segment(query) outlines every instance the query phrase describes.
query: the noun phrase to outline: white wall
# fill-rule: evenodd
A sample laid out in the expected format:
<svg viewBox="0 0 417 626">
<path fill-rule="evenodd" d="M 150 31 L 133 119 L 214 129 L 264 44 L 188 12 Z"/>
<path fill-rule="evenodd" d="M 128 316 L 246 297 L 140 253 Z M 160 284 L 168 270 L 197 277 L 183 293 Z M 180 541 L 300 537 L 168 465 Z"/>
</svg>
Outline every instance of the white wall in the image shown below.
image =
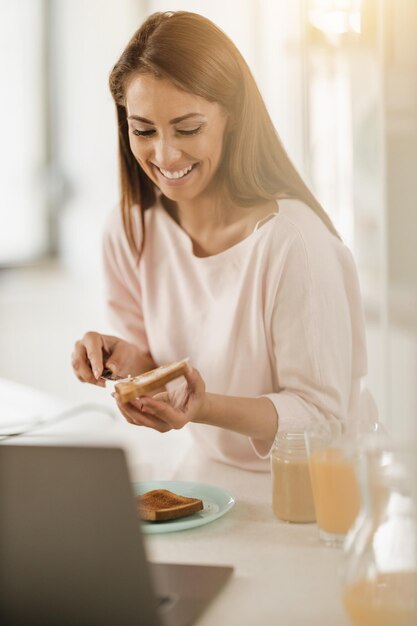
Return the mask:
<svg viewBox="0 0 417 626">
<path fill-rule="evenodd" d="M 45 221 L 45 188 L 43 184 L 44 146 L 42 139 L 44 133 L 43 94 L 41 87 L 43 82 L 43 39 L 42 4 L 40 0 L 21 0 L 11 3 L 3 0 L 0 4 L 0 81 L 1 87 L 0 112 L 0 264 L 18 263 L 40 255 L 47 244 L 47 229 Z"/>
<path fill-rule="evenodd" d="M 52 4 L 53 12 L 56 56 L 53 61 L 57 111 L 55 133 L 58 157 L 58 167 L 63 178 L 66 191 L 63 210 L 60 221 L 60 246 L 65 264 L 75 272 L 94 279 L 100 268 L 100 246 L 102 226 L 106 215 L 118 200 L 117 130 L 114 104 L 108 88 L 108 75 L 129 38 L 142 20 L 141 3 L 133 0 L 71 0 L 56 0 Z"/>
</svg>

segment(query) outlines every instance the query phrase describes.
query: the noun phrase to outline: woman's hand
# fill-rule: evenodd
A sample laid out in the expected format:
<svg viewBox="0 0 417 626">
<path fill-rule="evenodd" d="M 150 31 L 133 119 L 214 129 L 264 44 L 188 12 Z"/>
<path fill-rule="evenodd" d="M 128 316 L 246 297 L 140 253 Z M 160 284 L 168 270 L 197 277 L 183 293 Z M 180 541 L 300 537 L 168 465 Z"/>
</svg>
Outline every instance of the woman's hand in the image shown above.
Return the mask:
<svg viewBox="0 0 417 626">
<path fill-rule="evenodd" d="M 223 428 L 257 440 L 266 441 L 265 448 L 266 452 L 271 448 L 278 426 L 278 415 L 274 404 L 269 397 L 238 397 L 206 392 L 205 383 L 198 371 L 190 367 L 185 376 L 186 382 L 171 392 L 156 393 L 153 397 L 144 396 L 125 404 L 117 402 L 120 411 L 129 423 L 136 425 L 149 427 L 163 433 L 173 429 L 180 429 L 190 422 L 204 424 Z"/>
<path fill-rule="evenodd" d="M 100 386 L 105 386 L 105 381 L 101 378 L 104 367 L 112 372 L 112 378 L 125 377 L 129 375 L 135 376 L 156 366 L 149 355 L 143 354 L 137 347 L 130 343 L 114 336 L 100 334 L 96 332 L 87 332 L 75 345 L 72 355 L 72 366 L 75 374 L 80 381 Z"/>
<path fill-rule="evenodd" d="M 173 429 L 179 429 L 190 422 L 200 420 L 204 415 L 206 410 L 207 398 L 204 381 L 198 371 L 190 367 L 185 374 L 186 382 L 171 392 L 167 391 L 159 393 L 152 397 L 146 396 L 125 404 L 118 402 L 119 409 L 128 422 L 136 425 L 149 427 L 163 433 Z"/>
</svg>

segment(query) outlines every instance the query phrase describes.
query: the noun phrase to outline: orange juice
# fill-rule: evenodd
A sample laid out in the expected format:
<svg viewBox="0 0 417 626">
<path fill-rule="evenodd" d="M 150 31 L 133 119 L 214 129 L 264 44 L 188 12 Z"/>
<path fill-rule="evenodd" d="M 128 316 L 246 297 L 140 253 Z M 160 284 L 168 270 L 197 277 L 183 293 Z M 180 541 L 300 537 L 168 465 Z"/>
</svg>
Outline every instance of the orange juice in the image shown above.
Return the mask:
<svg viewBox="0 0 417 626">
<path fill-rule="evenodd" d="M 417 602 L 416 598 L 417 582 L 417 572 L 396 572 L 392 573 L 380 574 L 373 580 L 361 580 L 347 587 L 342 595 L 345 608 L 354 626 L 415 626 L 417 622 Z"/>
<path fill-rule="evenodd" d="M 319 528 L 327 533 L 334 535 L 344 535 L 352 525 L 359 511 L 360 505 L 360 493 L 352 462 L 345 458 L 340 448 L 324 448 L 313 451 L 310 458 L 310 468 L 313 492 L 317 521 Z"/>
<path fill-rule="evenodd" d="M 285 521 L 294 522 L 314 522 L 316 518 L 308 464 L 307 459 L 292 459 L 283 460 L 276 452 L 271 455 L 272 485 L 272 506 L 276 517 Z"/>
</svg>

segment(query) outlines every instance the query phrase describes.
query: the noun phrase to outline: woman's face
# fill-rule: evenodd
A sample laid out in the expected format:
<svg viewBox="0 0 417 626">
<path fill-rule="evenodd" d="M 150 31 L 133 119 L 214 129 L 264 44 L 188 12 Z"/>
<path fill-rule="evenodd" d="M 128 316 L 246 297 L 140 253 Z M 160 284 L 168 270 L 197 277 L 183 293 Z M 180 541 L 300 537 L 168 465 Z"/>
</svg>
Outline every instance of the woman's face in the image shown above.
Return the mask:
<svg viewBox="0 0 417 626">
<path fill-rule="evenodd" d="M 129 131 L 130 147 L 139 165 L 165 196 L 176 202 L 187 201 L 197 198 L 207 190 L 219 166 L 223 147 L 223 140 L 227 117 L 220 105 L 180 90 L 167 79 L 158 79 L 151 75 L 135 75 L 128 84 L 126 92 L 126 102 Z"/>
</svg>

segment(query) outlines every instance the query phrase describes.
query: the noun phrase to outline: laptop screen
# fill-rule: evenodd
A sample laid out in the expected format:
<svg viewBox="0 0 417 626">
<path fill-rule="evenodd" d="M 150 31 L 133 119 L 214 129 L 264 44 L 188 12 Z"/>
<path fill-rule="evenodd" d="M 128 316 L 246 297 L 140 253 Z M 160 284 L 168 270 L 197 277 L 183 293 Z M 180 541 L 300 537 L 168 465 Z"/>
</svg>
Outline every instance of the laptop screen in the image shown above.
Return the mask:
<svg viewBox="0 0 417 626">
<path fill-rule="evenodd" d="M 154 626 L 160 623 L 156 609 L 156 602 L 148 568 L 124 453 L 121 449 L 36 446 L 16 446 L 2 445 L 0 450 L 0 622 L 3 626 L 54 625 L 125 626 L 133 625 Z"/>
</svg>

